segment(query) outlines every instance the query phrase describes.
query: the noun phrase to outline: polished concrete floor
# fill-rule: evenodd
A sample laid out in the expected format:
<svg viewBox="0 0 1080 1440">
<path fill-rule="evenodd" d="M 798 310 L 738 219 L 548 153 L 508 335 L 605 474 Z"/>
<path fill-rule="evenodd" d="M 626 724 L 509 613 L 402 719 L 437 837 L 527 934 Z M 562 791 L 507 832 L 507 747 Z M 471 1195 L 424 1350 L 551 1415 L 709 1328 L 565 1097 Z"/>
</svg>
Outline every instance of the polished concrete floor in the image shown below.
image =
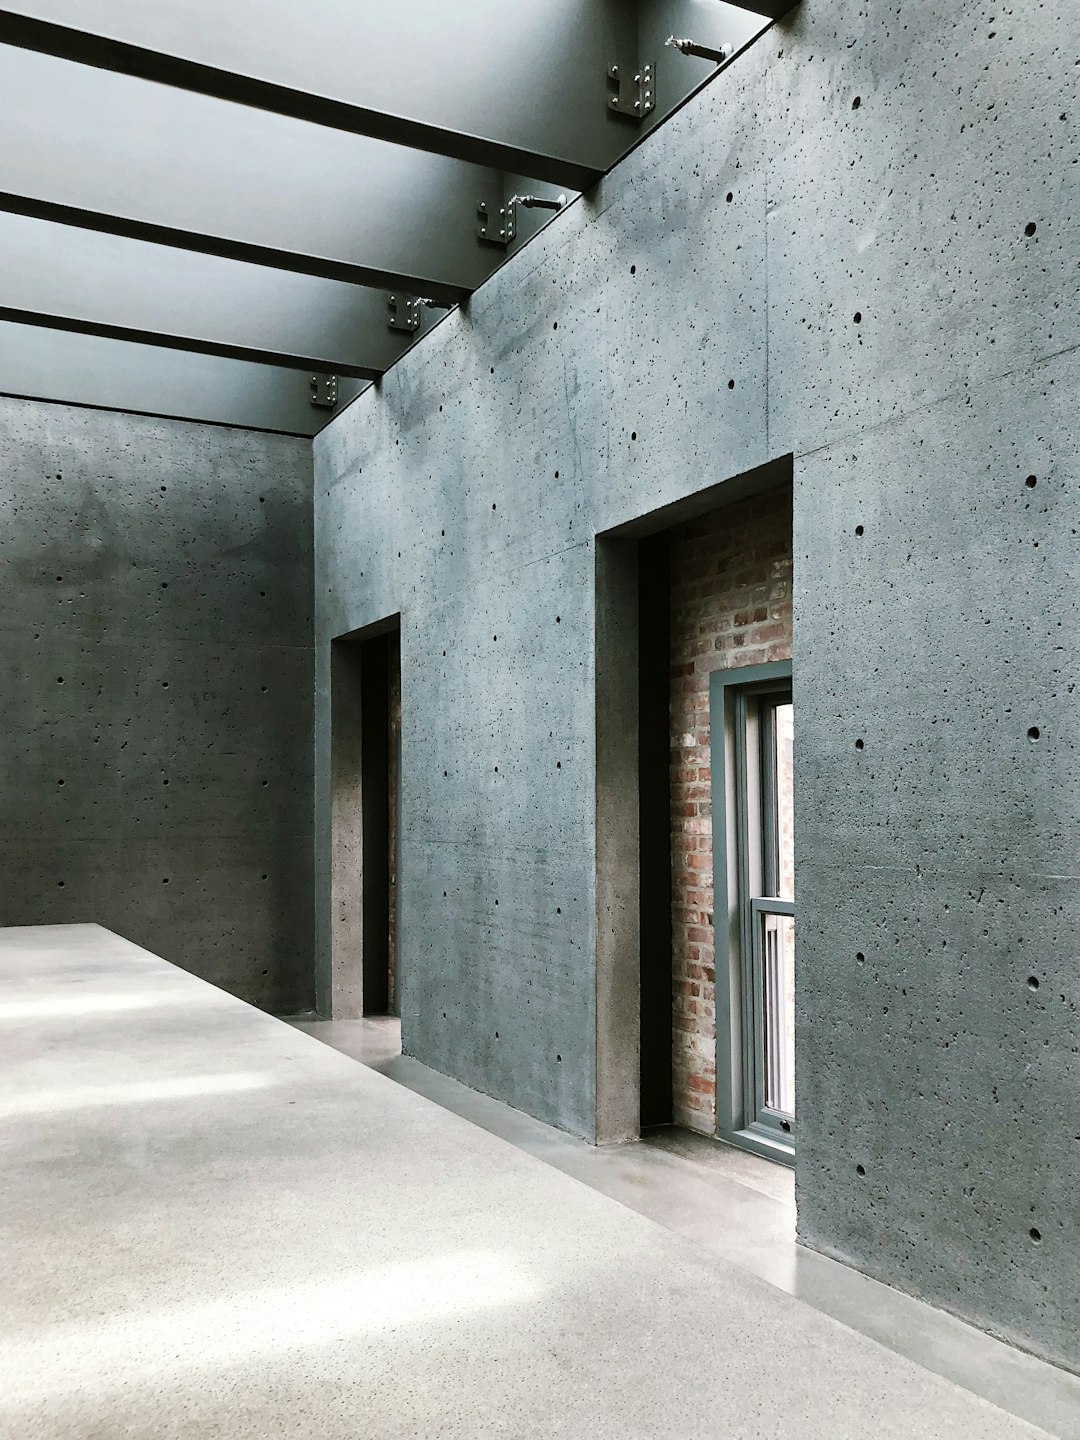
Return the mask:
<svg viewBox="0 0 1080 1440">
<path fill-rule="evenodd" d="M 1063 1433 L 1028 1423 L 609 1195 L 403 1084 L 248 1007 L 94 925 L 0 930 L 0 1254 L 0 1435 L 16 1437 L 302 1437 L 306 1440 L 408 1437 L 774 1437 L 946 1437 L 957 1440 Z M 699 1163 L 658 1147 L 645 1147 L 665 1167 Z"/>
<path fill-rule="evenodd" d="M 794 1171 L 683 1130 L 660 1130 L 638 1144 L 597 1149 L 434 1071 L 401 1053 L 401 1022 L 392 1016 L 338 1022 L 298 1016 L 291 1024 L 671 1230 L 910 1359 L 1056 1435 L 1080 1440 L 1080 1379 L 1021 1352 L 928 1305 L 797 1244 Z"/>
</svg>

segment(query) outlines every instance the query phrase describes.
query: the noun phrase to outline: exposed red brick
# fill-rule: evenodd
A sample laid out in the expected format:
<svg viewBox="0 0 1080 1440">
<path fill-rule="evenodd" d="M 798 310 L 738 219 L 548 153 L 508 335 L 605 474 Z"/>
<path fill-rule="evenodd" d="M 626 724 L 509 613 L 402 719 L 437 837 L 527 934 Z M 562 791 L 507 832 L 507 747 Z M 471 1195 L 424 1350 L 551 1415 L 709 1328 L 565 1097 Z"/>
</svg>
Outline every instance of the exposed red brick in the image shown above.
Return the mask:
<svg viewBox="0 0 1080 1440">
<path fill-rule="evenodd" d="M 709 721 L 709 674 L 715 670 L 770 662 L 791 657 L 791 489 L 783 487 L 697 519 L 671 533 L 671 784 L 672 808 L 674 1113 L 675 1122 L 709 1134 L 715 1131 L 715 979 L 712 868 L 711 772 Z"/>
</svg>

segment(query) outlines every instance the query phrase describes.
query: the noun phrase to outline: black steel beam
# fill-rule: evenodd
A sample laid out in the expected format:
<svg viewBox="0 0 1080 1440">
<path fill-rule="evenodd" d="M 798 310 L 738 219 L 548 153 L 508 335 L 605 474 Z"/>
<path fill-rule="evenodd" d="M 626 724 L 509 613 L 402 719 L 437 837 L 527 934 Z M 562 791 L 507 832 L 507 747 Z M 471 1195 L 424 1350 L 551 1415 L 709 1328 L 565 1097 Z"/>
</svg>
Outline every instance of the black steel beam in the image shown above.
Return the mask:
<svg viewBox="0 0 1080 1440">
<path fill-rule="evenodd" d="M 772 19 L 777 19 L 782 17 L 797 6 L 800 0 L 727 0 L 725 1 L 739 9 Z"/>
<path fill-rule="evenodd" d="M 468 287 L 412 274 L 373 267 L 341 259 L 283 250 L 275 247 L 143 221 L 133 217 L 101 213 L 36 197 L 0 191 L 0 213 L 14 214 L 207 255 L 260 265 L 265 267 L 382 290 L 400 290 L 451 305 L 463 303 L 474 292 Z"/>
<path fill-rule="evenodd" d="M 113 38 L 0 8 L 0 42 L 85 65 L 191 91 L 314 124 L 533 178 L 580 191 L 592 186 L 604 171 L 569 159 L 541 153 L 512 144 L 446 129 L 432 124 L 231 71 Z"/>
<path fill-rule="evenodd" d="M 315 277 L 283 273 L 225 258 L 203 255 L 22 216 L 0 213 L 0 313 L 19 323 L 278 366 L 373 380 L 386 371 L 436 320 L 434 312 L 421 309 L 414 327 L 403 330 L 392 324 L 388 292 Z"/>
<path fill-rule="evenodd" d="M 291 416 L 284 428 L 307 430 L 300 391 L 313 374 L 338 374 L 343 397 L 382 373 L 434 322 L 429 310 L 414 333 L 388 326 L 387 291 L 427 296 L 446 305 L 466 299 L 547 216 L 521 208 L 517 240 L 507 249 L 477 237 L 477 208 L 525 193 L 546 195 L 586 188 L 712 76 L 707 65 L 663 44 L 672 32 L 735 54 L 792 0 L 740 0 L 703 6 L 694 0 L 479 0 L 458 11 L 439 0 L 395 0 L 394 6 L 302 8 L 292 0 L 185 0 L 182 11 L 125 0 L 15 0 L 0 16 L 0 389 L 16 393 L 197 417 L 264 416 L 274 402 Z M 651 114 L 613 113 L 612 65 L 624 79 L 648 61 L 655 100 Z M 152 376 L 189 396 L 180 412 L 153 400 Z M 78 362 L 65 371 L 65 336 Z"/>
<path fill-rule="evenodd" d="M 220 342 L 197 337 L 156 332 L 77 317 L 25 310 L 0 304 L 0 321 L 157 347 L 319 374 L 337 374 L 370 381 L 378 379 L 384 372 L 362 365 Z"/>
<path fill-rule="evenodd" d="M 332 419 L 335 411 L 312 406 L 311 373 L 76 333 L 0 320 L 0 394 L 26 399 L 311 436 Z M 368 382 L 343 378 L 338 381 L 338 410 L 368 386 Z"/>
<path fill-rule="evenodd" d="M 525 190 L 559 193 L 538 182 L 340 132 L 0 44 L 0 211 L 343 283 L 421 294 L 451 305 L 468 297 L 509 254 L 477 241 L 477 202 Z M 524 211 L 519 217 L 519 245 L 549 217 Z"/>
</svg>

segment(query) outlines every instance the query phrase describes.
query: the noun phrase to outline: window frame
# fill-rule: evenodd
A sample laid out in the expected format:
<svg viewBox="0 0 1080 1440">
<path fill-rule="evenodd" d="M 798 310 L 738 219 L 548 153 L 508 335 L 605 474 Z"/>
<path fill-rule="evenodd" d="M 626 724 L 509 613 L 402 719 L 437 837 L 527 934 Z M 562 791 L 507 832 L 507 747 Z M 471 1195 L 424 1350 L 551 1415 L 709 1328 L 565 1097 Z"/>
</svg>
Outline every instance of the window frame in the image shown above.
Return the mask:
<svg viewBox="0 0 1080 1440">
<path fill-rule="evenodd" d="M 716 1007 L 717 1137 L 750 1151 L 791 1166 L 795 1164 L 795 1120 L 765 1105 L 762 917 L 766 914 L 795 915 L 794 901 L 778 899 L 774 774 L 760 762 L 776 704 L 791 700 L 792 668 L 790 660 L 712 672 L 710 679 L 710 731 L 713 832 Z M 762 724 L 762 700 L 771 701 Z"/>
</svg>

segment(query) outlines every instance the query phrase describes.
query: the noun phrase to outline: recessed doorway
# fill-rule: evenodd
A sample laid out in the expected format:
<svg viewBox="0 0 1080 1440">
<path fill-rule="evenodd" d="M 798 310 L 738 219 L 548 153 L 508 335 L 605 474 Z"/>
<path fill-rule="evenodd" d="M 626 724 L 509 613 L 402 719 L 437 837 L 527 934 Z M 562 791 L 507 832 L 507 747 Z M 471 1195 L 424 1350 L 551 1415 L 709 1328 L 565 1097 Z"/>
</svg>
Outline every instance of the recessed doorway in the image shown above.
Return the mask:
<svg viewBox="0 0 1080 1440">
<path fill-rule="evenodd" d="M 401 691 L 400 626 L 396 617 L 378 627 L 334 640 L 331 661 L 332 881 L 332 975 L 330 1010 L 334 1019 L 398 1014 L 399 964 L 397 892 L 401 774 Z"/>
</svg>

